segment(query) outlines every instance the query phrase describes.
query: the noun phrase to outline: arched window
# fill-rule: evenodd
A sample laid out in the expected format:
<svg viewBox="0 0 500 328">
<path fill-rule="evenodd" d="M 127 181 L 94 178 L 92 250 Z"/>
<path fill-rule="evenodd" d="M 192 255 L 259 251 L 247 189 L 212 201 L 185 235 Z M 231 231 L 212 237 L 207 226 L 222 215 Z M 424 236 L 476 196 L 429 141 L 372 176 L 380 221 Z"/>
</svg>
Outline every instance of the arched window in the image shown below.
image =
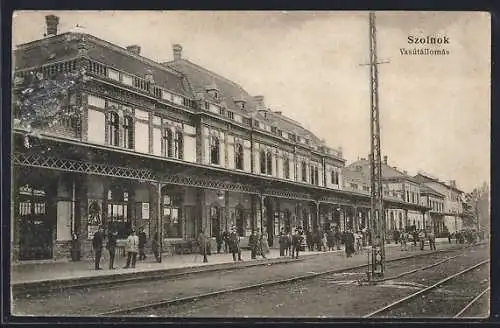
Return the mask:
<svg viewBox="0 0 500 328">
<path fill-rule="evenodd" d="M 266 160 L 267 174 L 271 175 L 273 174 L 272 165 L 272 153 L 269 149 L 267 152 Z"/>
<path fill-rule="evenodd" d="M 133 118 L 129 116 L 125 116 L 124 121 L 123 129 L 124 131 L 124 147 L 129 149 L 133 149 L 134 147 L 134 142 L 133 138 L 134 134 L 133 127 Z"/>
<path fill-rule="evenodd" d="M 108 115 L 108 143 L 113 146 L 119 146 L 119 117 L 117 113 L 113 112 L 109 112 Z"/>
<path fill-rule="evenodd" d="M 290 177 L 290 167 L 289 158 L 285 156 L 283 164 L 284 175 L 285 179 L 289 179 Z"/>
<path fill-rule="evenodd" d="M 219 141 L 218 137 L 214 136 L 212 136 L 211 139 L 211 146 L 210 159 L 212 164 L 219 164 L 220 152 L 220 148 Z"/>
<path fill-rule="evenodd" d="M 176 131 L 174 141 L 174 157 L 179 159 L 183 159 L 183 135 L 182 131 L 178 131 L 180 130 Z"/>
<path fill-rule="evenodd" d="M 166 128 L 165 130 L 164 137 L 164 151 L 166 156 L 168 157 L 172 157 L 173 155 L 173 134 L 170 128 Z"/>
<path fill-rule="evenodd" d="M 263 174 L 267 173 L 266 172 L 266 154 L 264 150 L 261 150 L 260 153 L 260 172 Z"/>
<path fill-rule="evenodd" d="M 319 185 L 319 171 L 318 167 L 315 167 L 314 170 L 315 184 L 318 185 Z"/>
<path fill-rule="evenodd" d="M 301 166 L 302 177 L 302 181 L 305 182 L 307 181 L 307 177 L 306 162 L 304 161 L 302 161 Z"/>
<path fill-rule="evenodd" d="M 244 165 L 243 160 L 244 158 L 243 147 L 241 144 L 237 143 L 235 146 L 235 165 L 236 169 L 243 170 Z"/>
</svg>

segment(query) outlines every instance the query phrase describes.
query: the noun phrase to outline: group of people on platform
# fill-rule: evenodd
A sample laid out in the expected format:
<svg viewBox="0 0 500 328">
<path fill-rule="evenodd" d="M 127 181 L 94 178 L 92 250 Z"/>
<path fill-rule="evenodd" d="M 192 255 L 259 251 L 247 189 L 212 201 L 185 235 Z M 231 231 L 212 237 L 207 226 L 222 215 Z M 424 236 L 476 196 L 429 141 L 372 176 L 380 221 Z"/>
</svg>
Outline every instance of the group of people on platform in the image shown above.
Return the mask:
<svg viewBox="0 0 500 328">
<path fill-rule="evenodd" d="M 118 237 L 118 231 L 110 229 L 107 236 L 107 242 L 105 246 L 104 242 L 106 238 L 103 227 L 101 225 L 98 230 L 94 234 L 92 241 L 92 244 L 95 257 L 95 270 L 103 270 L 100 266 L 100 262 L 103 252 L 104 245 L 107 250 L 109 254 L 109 269 L 111 270 L 115 269 L 114 266 Z M 142 227 L 137 234 L 135 229 L 132 228 L 126 240 L 124 249 L 127 255 L 127 260 L 124 268 L 135 268 L 137 260 L 137 256 L 139 256 L 139 261 L 146 260 L 145 246 L 147 242 L 147 237 Z M 153 237 L 152 245 L 153 253 L 157 260 L 159 256 L 158 249 L 157 235 Z"/>
<path fill-rule="evenodd" d="M 448 240 L 450 244 L 452 239 L 455 239 L 455 243 L 460 244 L 472 244 L 478 241 L 484 240 L 484 231 L 477 231 L 474 229 L 462 229 L 464 230 L 460 230 L 453 233 L 448 233 Z"/>
<path fill-rule="evenodd" d="M 413 241 L 413 246 L 416 247 L 418 242 L 420 246 L 420 250 L 424 250 L 425 242 L 428 241 L 430 250 L 436 250 L 436 238 L 434 232 L 430 230 L 420 229 L 420 230 L 414 228 L 409 231 L 393 229 L 393 241 L 397 244 L 399 243 L 401 246 L 401 251 L 408 251 L 408 245 L 410 241 Z"/>
</svg>

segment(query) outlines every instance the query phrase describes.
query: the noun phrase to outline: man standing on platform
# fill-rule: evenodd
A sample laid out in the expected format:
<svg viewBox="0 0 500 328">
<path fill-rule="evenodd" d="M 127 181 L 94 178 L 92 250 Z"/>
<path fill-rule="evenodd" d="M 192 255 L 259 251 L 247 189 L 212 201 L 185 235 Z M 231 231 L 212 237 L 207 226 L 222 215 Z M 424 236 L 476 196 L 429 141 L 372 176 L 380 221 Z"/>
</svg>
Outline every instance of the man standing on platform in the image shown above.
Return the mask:
<svg viewBox="0 0 500 328">
<path fill-rule="evenodd" d="M 138 250 L 139 243 L 139 239 L 134 229 L 132 229 L 131 233 L 127 239 L 127 262 L 125 267 L 123 268 L 130 268 L 130 264 L 134 269 L 135 267 Z"/>
<path fill-rule="evenodd" d="M 102 270 L 102 268 L 100 268 L 100 261 L 102 254 L 102 250 L 104 242 L 104 234 L 101 226 L 94 234 L 92 242 L 94 252 L 95 256 L 95 270 Z"/>
<path fill-rule="evenodd" d="M 115 252 L 117 244 L 117 235 L 118 235 L 117 231 L 114 231 L 110 233 L 108 238 L 107 247 L 109 254 L 110 257 L 109 262 L 109 268 L 110 270 L 114 269 L 113 264 L 114 264 Z"/>
<path fill-rule="evenodd" d="M 238 256 L 238 261 L 242 261 L 241 257 L 240 238 L 237 233 L 236 231 L 236 227 L 232 226 L 231 231 L 228 236 L 229 242 L 229 247 L 233 257 L 233 261 L 236 261 L 236 253 Z"/>
<path fill-rule="evenodd" d="M 146 259 L 145 250 L 145 245 L 147 241 L 147 237 L 142 227 L 141 227 L 139 231 L 138 237 L 139 241 L 139 260 L 144 260 Z"/>
</svg>

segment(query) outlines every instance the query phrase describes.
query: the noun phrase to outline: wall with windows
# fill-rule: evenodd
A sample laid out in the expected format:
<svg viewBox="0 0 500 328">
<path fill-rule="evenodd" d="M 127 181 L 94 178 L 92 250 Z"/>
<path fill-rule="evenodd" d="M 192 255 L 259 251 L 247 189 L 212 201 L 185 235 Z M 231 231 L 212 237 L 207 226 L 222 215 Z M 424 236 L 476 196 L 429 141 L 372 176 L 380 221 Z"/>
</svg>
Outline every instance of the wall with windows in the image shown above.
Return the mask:
<svg viewBox="0 0 500 328">
<path fill-rule="evenodd" d="M 148 154 L 187 161 L 196 162 L 196 128 L 192 125 L 155 114 L 147 110 L 136 108 L 111 101 L 105 98 L 93 95 L 87 95 L 87 141 L 94 143 L 109 145 Z"/>
</svg>

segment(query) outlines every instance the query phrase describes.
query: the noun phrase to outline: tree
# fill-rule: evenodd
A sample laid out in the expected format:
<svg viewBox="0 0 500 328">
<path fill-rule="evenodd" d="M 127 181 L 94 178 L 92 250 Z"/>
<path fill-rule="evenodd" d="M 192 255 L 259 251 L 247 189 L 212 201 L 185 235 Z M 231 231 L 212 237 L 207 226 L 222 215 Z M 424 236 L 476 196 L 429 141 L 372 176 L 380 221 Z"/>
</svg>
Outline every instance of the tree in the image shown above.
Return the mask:
<svg viewBox="0 0 500 328">
<path fill-rule="evenodd" d="M 476 229 L 485 230 L 489 230 L 490 222 L 490 216 L 489 185 L 484 181 L 483 184 L 473 189 L 472 192 L 466 195 L 466 211 L 470 212 L 472 215 L 474 225 L 473 225 Z"/>
<path fill-rule="evenodd" d="M 69 119 L 79 123 L 81 113 L 83 109 L 78 103 L 69 101 L 71 95 L 76 93 L 80 87 L 82 82 L 88 80 L 84 70 L 69 72 L 60 72 L 55 74 L 48 78 L 43 74 L 41 70 L 36 70 L 22 76 L 16 76 L 14 82 L 12 109 L 14 128 L 25 130 L 28 135 L 36 135 L 43 130 L 53 127 L 63 120 Z"/>
</svg>

